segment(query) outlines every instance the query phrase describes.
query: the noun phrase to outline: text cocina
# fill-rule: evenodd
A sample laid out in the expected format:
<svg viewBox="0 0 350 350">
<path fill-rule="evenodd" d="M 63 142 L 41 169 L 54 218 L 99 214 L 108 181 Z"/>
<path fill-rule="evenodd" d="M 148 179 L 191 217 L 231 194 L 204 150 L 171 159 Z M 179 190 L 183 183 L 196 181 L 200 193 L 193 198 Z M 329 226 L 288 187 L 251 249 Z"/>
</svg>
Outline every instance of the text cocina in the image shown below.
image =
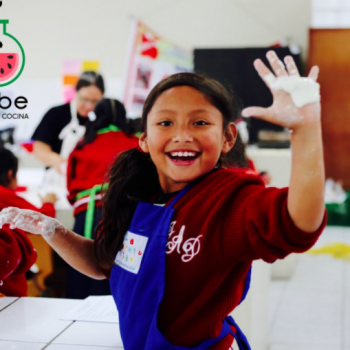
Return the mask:
<svg viewBox="0 0 350 350">
<path fill-rule="evenodd" d="M 8 113 L 3 113 L 2 115 L 2 119 L 29 119 L 29 118 L 28 114 L 20 114 L 16 113 L 12 114 Z"/>
</svg>

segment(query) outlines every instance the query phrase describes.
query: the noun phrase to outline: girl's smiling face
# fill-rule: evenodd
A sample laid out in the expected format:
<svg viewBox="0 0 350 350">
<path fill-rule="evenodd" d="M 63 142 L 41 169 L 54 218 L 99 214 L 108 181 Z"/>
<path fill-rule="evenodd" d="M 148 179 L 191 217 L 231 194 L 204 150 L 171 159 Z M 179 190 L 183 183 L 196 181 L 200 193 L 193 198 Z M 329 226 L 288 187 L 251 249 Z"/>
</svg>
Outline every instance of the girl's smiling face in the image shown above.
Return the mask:
<svg viewBox="0 0 350 350">
<path fill-rule="evenodd" d="M 155 102 L 147 117 L 147 131 L 140 136 L 140 146 L 144 152 L 149 153 L 157 169 L 161 187 L 165 193 L 178 191 L 187 186 L 190 182 L 212 170 L 218 162 L 221 153 L 226 153 L 232 148 L 236 137 L 236 129 L 234 123 L 229 123 L 225 133 L 223 127 L 223 117 L 220 111 L 206 99 L 204 94 L 189 86 L 177 86 L 164 91 Z"/>
</svg>

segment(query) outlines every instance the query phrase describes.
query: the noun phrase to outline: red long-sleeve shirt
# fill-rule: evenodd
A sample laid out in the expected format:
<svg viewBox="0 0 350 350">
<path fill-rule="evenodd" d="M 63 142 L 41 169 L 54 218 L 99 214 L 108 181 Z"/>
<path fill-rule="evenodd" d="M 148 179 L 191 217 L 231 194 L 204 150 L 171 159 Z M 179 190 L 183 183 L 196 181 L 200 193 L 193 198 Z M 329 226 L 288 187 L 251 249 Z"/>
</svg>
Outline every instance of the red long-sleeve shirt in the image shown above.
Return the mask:
<svg viewBox="0 0 350 350">
<path fill-rule="evenodd" d="M 121 131 L 111 131 L 102 134 L 98 134 L 94 141 L 85 145 L 82 149 L 75 148 L 68 159 L 67 180 L 67 187 L 69 192 L 68 199 L 74 206 L 74 215 L 86 210 L 88 198 L 83 198 L 78 202 L 76 202 L 76 196 L 82 191 L 91 189 L 96 185 L 100 185 L 104 180 L 107 172 L 114 159 L 121 152 L 138 146 L 138 138 L 133 135 L 127 135 Z M 96 199 L 95 206 L 101 206 L 100 196 Z"/>
<path fill-rule="evenodd" d="M 15 191 L 9 188 L 0 185 L 0 202 L 1 202 L 7 206 L 16 207 L 22 209 L 26 209 L 36 211 L 41 213 L 47 216 L 54 217 L 55 217 L 56 212 L 55 211 L 54 205 L 51 203 L 44 203 L 41 208 L 36 207 L 24 199 L 17 195 Z"/>
<path fill-rule="evenodd" d="M 27 296 L 27 282 L 25 276 L 25 272 L 29 270 L 31 266 L 35 263 L 37 256 L 33 246 L 27 236 L 25 232 L 17 229 L 13 230 L 7 226 L 3 226 L 0 230 L 0 282 L 0 293 L 4 294 L 7 296 Z M 7 206 L 0 203 L 0 211 Z"/>
<path fill-rule="evenodd" d="M 290 218 L 287 208 L 288 189 L 266 188 L 259 177 L 226 169 L 222 169 L 209 174 L 174 205 L 176 210 L 170 227 L 166 253 L 166 280 L 164 297 L 160 306 L 158 317 L 158 326 L 170 343 L 190 347 L 205 339 L 217 337 L 221 330 L 222 321 L 240 302 L 245 284 L 246 275 L 253 260 L 260 259 L 270 263 L 278 259 L 282 259 L 292 252 L 305 252 L 316 242 L 326 223 L 326 218 L 319 229 L 313 233 L 306 233 L 296 227 Z M 228 350 L 233 340 L 232 336 L 228 335 L 209 350 Z"/>
</svg>

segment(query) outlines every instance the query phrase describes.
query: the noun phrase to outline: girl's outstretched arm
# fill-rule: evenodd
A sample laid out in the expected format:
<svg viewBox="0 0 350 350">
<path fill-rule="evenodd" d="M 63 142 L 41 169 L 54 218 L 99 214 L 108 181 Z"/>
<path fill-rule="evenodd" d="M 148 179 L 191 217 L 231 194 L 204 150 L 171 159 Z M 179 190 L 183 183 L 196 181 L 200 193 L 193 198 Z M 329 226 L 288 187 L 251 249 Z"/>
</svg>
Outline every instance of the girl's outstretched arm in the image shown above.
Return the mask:
<svg viewBox="0 0 350 350">
<path fill-rule="evenodd" d="M 104 279 L 105 277 L 94 258 L 94 241 L 78 235 L 67 229 L 56 220 L 34 211 L 15 208 L 4 208 L 0 213 L 0 228 L 5 224 L 9 224 L 12 229 L 17 228 L 33 234 L 41 234 L 50 245 L 67 263 L 80 272 L 90 277 L 97 279 Z"/>
<path fill-rule="evenodd" d="M 246 108 L 241 112 L 244 117 L 256 117 L 282 126 L 291 130 L 292 168 L 288 197 L 288 211 L 295 225 L 300 229 L 307 232 L 313 232 L 321 225 L 324 215 L 324 188 L 325 182 L 322 141 L 319 94 L 319 86 L 316 82 L 318 74 L 318 67 L 312 67 L 308 78 L 301 78 L 291 55 L 285 58 L 286 69 L 273 50 L 269 51 L 267 57 L 275 75 L 267 68 L 261 60 L 255 60 L 254 66 L 261 77 L 270 89 L 273 96 L 273 104 L 270 108 L 252 107 Z"/>
</svg>

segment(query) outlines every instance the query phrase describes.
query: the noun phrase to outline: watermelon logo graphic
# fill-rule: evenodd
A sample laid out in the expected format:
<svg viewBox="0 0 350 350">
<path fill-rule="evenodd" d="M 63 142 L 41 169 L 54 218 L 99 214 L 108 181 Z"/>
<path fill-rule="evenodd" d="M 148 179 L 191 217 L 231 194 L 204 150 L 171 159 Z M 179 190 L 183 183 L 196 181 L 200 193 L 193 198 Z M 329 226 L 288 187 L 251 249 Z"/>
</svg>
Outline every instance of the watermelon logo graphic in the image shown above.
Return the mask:
<svg viewBox="0 0 350 350">
<path fill-rule="evenodd" d="M 0 20 L 0 87 L 8 85 L 14 82 L 21 74 L 24 68 L 25 62 L 25 54 L 23 49 L 21 45 L 17 39 L 11 35 L 6 31 L 6 25 L 10 22 L 7 20 Z"/>
</svg>

